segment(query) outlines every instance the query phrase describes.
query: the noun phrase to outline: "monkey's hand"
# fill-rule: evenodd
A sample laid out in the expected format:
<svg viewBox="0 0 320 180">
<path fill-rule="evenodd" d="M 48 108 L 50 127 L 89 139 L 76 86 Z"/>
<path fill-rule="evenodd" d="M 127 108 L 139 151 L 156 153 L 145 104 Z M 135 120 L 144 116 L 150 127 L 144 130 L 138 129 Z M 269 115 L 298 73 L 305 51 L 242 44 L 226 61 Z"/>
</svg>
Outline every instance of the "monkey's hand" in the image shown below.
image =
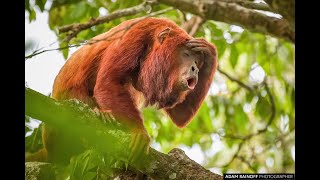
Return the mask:
<svg viewBox="0 0 320 180">
<path fill-rule="evenodd" d="M 130 150 L 129 158 L 129 162 L 135 164 L 135 166 L 138 162 L 138 165 L 142 163 L 143 163 L 143 161 L 141 157 L 145 155 L 143 154 L 147 154 L 149 153 L 150 143 L 150 138 L 145 129 L 146 128 L 133 128 L 135 129 L 131 130 L 131 137 L 132 137 L 131 141 L 129 145 L 129 152 Z"/>
<path fill-rule="evenodd" d="M 202 38 L 195 38 L 189 40 L 186 45 L 188 47 L 192 50 L 196 52 L 201 52 L 204 56 L 204 64 L 207 66 L 211 67 L 215 63 L 216 66 L 217 64 L 217 62 L 215 62 L 217 54 L 217 52 L 213 45 L 209 43 L 209 42 Z"/>
<path fill-rule="evenodd" d="M 142 122 L 133 121 L 131 117 L 126 117 L 122 116 L 112 113 L 112 111 L 104 110 L 102 111 L 96 108 L 94 110 L 97 114 L 99 116 L 104 120 L 107 119 L 113 119 L 111 120 L 116 121 L 121 124 L 122 124 L 121 128 L 129 135 L 129 141 L 126 141 L 126 147 L 129 149 L 125 149 L 128 159 L 128 163 L 131 164 L 138 165 L 143 162 L 143 158 L 141 157 L 146 157 L 145 155 L 149 153 L 150 142 L 150 138 L 145 128 L 144 127 Z"/>
</svg>

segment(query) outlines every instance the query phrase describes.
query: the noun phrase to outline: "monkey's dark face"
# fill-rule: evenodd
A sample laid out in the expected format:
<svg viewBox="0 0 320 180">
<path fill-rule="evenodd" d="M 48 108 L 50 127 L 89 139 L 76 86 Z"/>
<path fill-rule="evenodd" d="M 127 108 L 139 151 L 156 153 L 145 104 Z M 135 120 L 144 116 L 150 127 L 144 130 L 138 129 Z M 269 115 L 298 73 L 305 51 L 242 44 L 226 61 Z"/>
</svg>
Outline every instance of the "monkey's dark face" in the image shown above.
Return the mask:
<svg viewBox="0 0 320 180">
<path fill-rule="evenodd" d="M 190 48 L 184 46 L 179 50 L 178 61 L 178 72 L 179 74 L 178 79 L 179 77 L 178 82 L 180 89 L 181 92 L 186 91 L 192 91 L 196 87 L 198 80 L 198 75 L 199 71 L 201 68 L 203 63 L 201 58 L 201 54 L 199 52 L 195 52 L 190 49 Z"/>
<path fill-rule="evenodd" d="M 199 72 L 203 63 L 203 55 L 201 52 L 192 50 L 188 45 L 188 44 L 193 38 L 184 32 L 166 28 L 158 33 L 158 41 L 155 41 L 146 58 L 141 66 L 141 72 L 138 79 L 142 91 L 146 98 L 146 104 L 151 105 L 156 104 L 159 109 L 163 108 L 168 109 L 175 107 L 177 104 L 182 103 L 190 92 L 193 92 L 197 85 L 199 76 Z"/>
<path fill-rule="evenodd" d="M 192 51 L 190 48 L 184 46 L 180 48 L 179 48 L 175 64 L 173 73 L 176 77 L 173 83 L 173 87 L 170 96 L 162 106 L 167 109 L 173 108 L 176 105 L 184 101 L 186 96 L 196 88 L 198 81 L 199 76 L 198 75 L 199 71 L 200 71 L 203 64 L 202 54 L 201 53 Z"/>
</svg>

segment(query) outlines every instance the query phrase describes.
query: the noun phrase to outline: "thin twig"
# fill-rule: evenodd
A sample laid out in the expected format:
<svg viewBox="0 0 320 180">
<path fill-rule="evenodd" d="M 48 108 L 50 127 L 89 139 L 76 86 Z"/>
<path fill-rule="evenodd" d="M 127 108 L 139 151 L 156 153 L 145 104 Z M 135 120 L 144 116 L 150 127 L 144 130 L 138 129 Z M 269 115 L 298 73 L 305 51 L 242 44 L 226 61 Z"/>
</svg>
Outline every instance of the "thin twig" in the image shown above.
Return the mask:
<svg viewBox="0 0 320 180">
<path fill-rule="evenodd" d="M 220 69 L 219 65 L 218 67 L 218 71 L 222 74 L 225 75 L 228 79 L 239 84 L 240 86 L 248 90 L 248 91 L 252 91 L 250 92 L 254 91 L 254 88 L 249 86 L 250 85 L 247 85 L 239 80 L 233 77 L 224 71 Z"/>
<path fill-rule="evenodd" d="M 144 2 L 136 6 L 124 9 L 119 10 L 105 16 L 102 16 L 97 18 L 93 18 L 91 19 L 87 22 L 82 24 L 78 23 L 63 26 L 59 28 L 58 27 L 59 33 L 59 34 L 71 31 L 72 32 L 66 36 L 65 41 L 68 42 L 73 38 L 77 36 L 77 34 L 86 29 L 88 29 L 94 26 L 105 23 L 110 22 L 110 21 L 121 17 L 133 15 L 149 10 L 151 6 L 157 3 L 156 1 L 144 1 Z"/>
<path fill-rule="evenodd" d="M 175 9 L 171 7 L 166 9 L 165 9 L 152 13 L 149 14 L 140 18 L 140 19 L 123 28 L 118 30 L 118 31 L 113 32 L 113 33 L 106 37 L 101 39 L 93 39 L 87 42 L 86 44 L 91 45 L 98 42 L 103 41 L 110 40 L 109 38 L 122 31 L 125 31 L 122 33 L 124 33 L 128 30 L 133 26 L 144 19 L 150 17 L 165 13 L 166 12 L 173 10 Z M 112 40 L 114 40 L 113 38 Z"/>
<path fill-rule="evenodd" d="M 57 50 L 61 50 L 69 48 L 77 47 L 82 45 L 84 44 L 73 44 L 75 45 L 70 45 L 63 47 L 51 49 L 47 49 L 42 51 L 38 51 L 41 49 L 36 50 L 32 53 L 29 55 L 25 56 L 25 60 L 26 60 L 35 56 L 41 54 L 45 52 L 53 51 Z"/>
<path fill-rule="evenodd" d="M 25 59 L 28 59 L 40 54 L 50 51 L 61 50 L 69 48 L 76 47 L 84 45 L 91 45 L 98 42 L 102 41 L 106 41 L 115 40 L 113 39 L 108 39 L 117 33 L 124 31 L 126 32 L 128 30 L 134 25 L 144 19 L 148 17 L 151 17 L 159 15 L 169 11 L 174 10 L 173 6 L 159 11 L 154 12 L 142 17 L 137 21 L 119 30 L 114 32 L 108 36 L 104 38 L 100 39 L 93 39 L 89 41 L 88 40 L 80 41 L 80 43 L 76 44 L 70 45 L 63 47 L 51 49 L 47 49 L 42 51 L 38 51 L 44 48 L 43 47 L 34 51 L 29 55 L 25 56 Z"/>
<path fill-rule="evenodd" d="M 266 82 L 265 80 L 263 83 L 264 85 L 269 98 L 269 100 L 271 104 L 271 114 L 267 124 L 264 129 L 258 131 L 257 134 L 259 134 L 265 132 L 267 129 L 271 124 L 275 117 L 276 113 L 276 107 L 273 95 L 272 94 L 267 83 Z"/>
</svg>

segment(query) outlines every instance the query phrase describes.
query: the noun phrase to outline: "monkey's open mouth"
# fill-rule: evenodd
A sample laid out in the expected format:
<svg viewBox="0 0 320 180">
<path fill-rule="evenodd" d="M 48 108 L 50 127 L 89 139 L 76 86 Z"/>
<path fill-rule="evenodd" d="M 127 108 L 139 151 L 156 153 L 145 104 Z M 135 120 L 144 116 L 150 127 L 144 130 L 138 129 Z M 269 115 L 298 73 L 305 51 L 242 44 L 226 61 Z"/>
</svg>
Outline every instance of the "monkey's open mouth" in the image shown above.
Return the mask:
<svg viewBox="0 0 320 180">
<path fill-rule="evenodd" d="M 187 78 L 187 85 L 189 89 L 193 90 L 195 87 L 197 83 L 197 78 L 195 77 L 189 77 L 191 78 Z"/>
</svg>

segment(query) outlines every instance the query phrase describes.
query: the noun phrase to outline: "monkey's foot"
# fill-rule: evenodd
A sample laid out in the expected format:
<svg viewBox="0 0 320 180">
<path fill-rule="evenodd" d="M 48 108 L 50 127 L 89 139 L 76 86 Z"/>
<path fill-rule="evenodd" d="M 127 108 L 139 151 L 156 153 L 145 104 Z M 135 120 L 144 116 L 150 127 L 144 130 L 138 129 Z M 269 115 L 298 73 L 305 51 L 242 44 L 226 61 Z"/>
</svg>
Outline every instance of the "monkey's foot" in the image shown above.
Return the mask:
<svg viewBox="0 0 320 180">
<path fill-rule="evenodd" d="M 138 166 L 141 162 L 142 163 L 144 162 L 140 160 L 144 159 L 142 157 L 142 156 L 149 153 L 150 142 L 150 138 L 145 129 L 137 129 L 132 132 L 132 137 L 131 141 L 129 145 L 130 154 L 129 155 L 129 162 L 135 164 L 139 163 Z"/>
</svg>

